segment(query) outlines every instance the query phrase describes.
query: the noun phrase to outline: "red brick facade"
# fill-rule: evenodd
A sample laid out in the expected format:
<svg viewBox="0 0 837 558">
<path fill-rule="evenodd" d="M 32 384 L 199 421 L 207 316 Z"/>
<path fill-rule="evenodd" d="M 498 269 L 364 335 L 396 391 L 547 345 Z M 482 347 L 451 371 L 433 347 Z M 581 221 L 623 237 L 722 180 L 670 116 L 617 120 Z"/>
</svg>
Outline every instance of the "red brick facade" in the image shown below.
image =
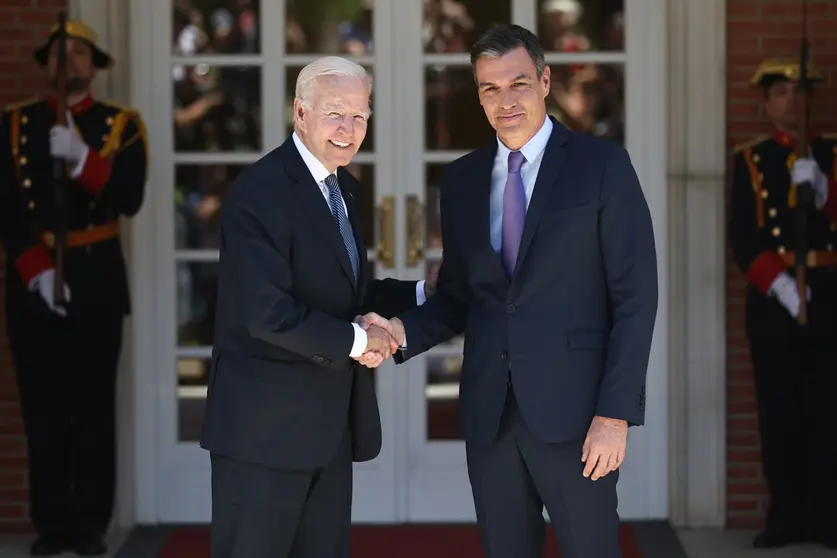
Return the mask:
<svg viewBox="0 0 837 558">
<path fill-rule="evenodd" d="M 728 0 L 728 147 L 765 131 L 758 93 L 747 88 L 746 83 L 759 61 L 765 56 L 794 55 L 799 49 L 801 3 L 797 0 Z M 743 279 L 729 260 L 727 280 L 728 317 L 728 524 L 732 528 L 757 526 L 761 522 L 766 502 L 759 462 L 753 387 L 743 323 Z M 44 77 L 33 64 L 31 52 L 55 21 L 61 0 L 3 0 L 0 4 L 0 105 L 45 91 Z M 12 366 L 10 361 L 3 320 L 0 319 L 0 532 L 27 530 L 25 450 Z M 828 76 L 828 86 L 819 90 L 815 103 L 814 125 L 823 130 L 837 131 L 837 3 L 832 0 L 808 0 L 809 21 L 808 25 L 812 57 Z M 0 285 L 6 264 L 0 253 Z M 4 312 L 0 296 L 0 318 Z"/>
<path fill-rule="evenodd" d="M 730 528 L 758 527 L 761 523 L 767 503 L 760 463 L 753 382 L 744 327 L 744 280 L 728 255 L 727 262 L 727 299 L 728 489 L 727 523 Z M 802 2 L 798 0 L 728 0 L 727 47 L 728 76 L 727 139 L 729 148 L 766 130 L 758 91 L 748 90 L 747 83 L 759 61 L 765 57 L 798 55 L 802 26 Z M 811 58 L 827 76 L 828 83 L 814 92 L 812 127 L 822 131 L 837 132 L 837 3 L 832 0 L 808 0 L 808 32 Z"/>
</svg>

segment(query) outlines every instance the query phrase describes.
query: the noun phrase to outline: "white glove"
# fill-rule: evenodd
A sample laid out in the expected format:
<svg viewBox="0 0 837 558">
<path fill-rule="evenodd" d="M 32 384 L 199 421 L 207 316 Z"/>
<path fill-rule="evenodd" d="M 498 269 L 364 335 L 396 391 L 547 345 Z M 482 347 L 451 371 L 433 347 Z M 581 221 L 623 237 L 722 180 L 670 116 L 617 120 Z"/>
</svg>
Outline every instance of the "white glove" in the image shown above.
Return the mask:
<svg viewBox="0 0 837 558">
<path fill-rule="evenodd" d="M 827 179 L 817 163 L 812 157 L 800 158 L 795 161 L 791 171 L 792 180 L 794 184 L 800 184 L 808 181 L 812 186 L 815 192 L 815 205 L 818 210 L 822 209 L 828 198 L 828 188 Z"/>
<path fill-rule="evenodd" d="M 72 117 L 69 111 L 67 113 L 67 126 L 54 125 L 50 131 L 50 154 L 56 158 L 62 158 L 70 164 L 74 166 L 73 175 L 76 175 L 76 169 L 80 173 L 87 156 L 88 147 L 76 131 Z"/>
<path fill-rule="evenodd" d="M 34 277 L 30 282 L 28 286 L 29 290 L 38 293 L 52 311 L 61 316 L 66 316 L 66 309 L 55 305 L 54 297 L 55 269 L 47 269 Z M 70 291 L 68 286 L 64 283 L 64 296 L 65 302 L 70 302 Z"/>
<path fill-rule="evenodd" d="M 784 272 L 776 277 L 768 290 L 768 294 L 775 296 L 780 303 L 790 313 L 793 318 L 798 318 L 801 302 L 798 291 L 796 281 L 790 274 Z M 806 296 L 808 301 L 812 300 L 810 286 L 806 286 Z"/>
</svg>

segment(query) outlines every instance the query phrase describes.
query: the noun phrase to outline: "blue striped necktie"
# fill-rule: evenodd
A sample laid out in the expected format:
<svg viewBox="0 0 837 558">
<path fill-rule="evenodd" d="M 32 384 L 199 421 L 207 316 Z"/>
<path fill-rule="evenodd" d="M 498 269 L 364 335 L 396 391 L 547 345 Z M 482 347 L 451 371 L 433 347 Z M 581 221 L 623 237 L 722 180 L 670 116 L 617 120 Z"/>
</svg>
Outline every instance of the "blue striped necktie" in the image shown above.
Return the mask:
<svg viewBox="0 0 837 558">
<path fill-rule="evenodd" d="M 359 258 L 356 244 L 353 236 L 352 229 L 345 211 L 344 212 L 343 200 L 337 178 L 335 174 L 329 174 L 324 181 L 328 189 L 328 195 L 330 208 L 333 216 L 337 224 L 349 257 L 355 280 L 358 281 Z"/>
</svg>

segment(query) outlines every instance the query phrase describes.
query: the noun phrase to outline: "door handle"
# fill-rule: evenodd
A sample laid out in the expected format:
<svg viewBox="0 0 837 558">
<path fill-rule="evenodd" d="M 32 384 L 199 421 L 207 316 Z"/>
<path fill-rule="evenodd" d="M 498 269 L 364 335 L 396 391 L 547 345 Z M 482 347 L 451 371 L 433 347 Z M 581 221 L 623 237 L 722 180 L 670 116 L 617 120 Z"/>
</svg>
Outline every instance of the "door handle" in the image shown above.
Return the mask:
<svg viewBox="0 0 837 558">
<path fill-rule="evenodd" d="M 424 232 L 423 228 L 424 206 L 419 200 L 417 195 L 407 195 L 406 200 L 407 226 L 406 245 L 406 263 L 408 267 L 415 267 L 420 264 L 424 254 Z"/>
<path fill-rule="evenodd" d="M 384 196 L 377 208 L 378 212 L 379 228 L 380 237 L 377 246 L 377 261 L 386 268 L 392 269 L 395 265 L 394 249 L 395 239 L 394 196 Z"/>
</svg>

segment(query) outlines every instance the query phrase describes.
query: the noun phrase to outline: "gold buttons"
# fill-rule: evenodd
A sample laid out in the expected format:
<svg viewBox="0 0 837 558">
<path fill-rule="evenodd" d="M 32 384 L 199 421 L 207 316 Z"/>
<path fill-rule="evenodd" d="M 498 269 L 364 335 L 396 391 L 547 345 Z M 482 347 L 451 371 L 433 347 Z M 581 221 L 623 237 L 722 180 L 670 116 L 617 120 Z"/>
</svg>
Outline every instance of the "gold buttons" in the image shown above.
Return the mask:
<svg viewBox="0 0 837 558">
<path fill-rule="evenodd" d="M 760 162 L 760 157 L 757 153 L 752 156 L 752 160 L 755 164 L 756 163 Z"/>
<path fill-rule="evenodd" d="M 31 187 L 32 183 L 31 179 L 29 178 L 25 178 L 22 182 L 22 184 L 24 188 L 28 188 Z"/>
<path fill-rule="evenodd" d="M 104 142 L 107 142 L 109 136 L 107 135 L 109 134 L 103 134 L 101 139 L 103 143 Z"/>
<path fill-rule="evenodd" d="M 762 189 L 761 192 L 761 196 L 763 199 L 767 199 L 768 197 L 768 192 L 766 189 Z"/>
<path fill-rule="evenodd" d="M 108 126 L 112 126 L 114 122 L 114 118 L 110 116 L 108 116 L 105 121 Z"/>
<path fill-rule="evenodd" d="M 777 249 L 778 254 L 785 254 L 786 250 L 784 246 L 779 246 Z"/>
<path fill-rule="evenodd" d="M 777 212 L 776 208 L 770 208 L 769 211 L 769 215 L 771 218 L 775 218 L 777 214 Z"/>
<path fill-rule="evenodd" d="M 20 137 L 20 141 L 19 139 L 21 145 L 27 145 L 25 144 L 29 141 L 28 140 L 27 136 L 24 135 Z"/>
<path fill-rule="evenodd" d="M 781 231 L 779 227 L 774 227 L 771 232 L 771 233 L 774 237 L 778 237 L 780 235 Z"/>
<path fill-rule="evenodd" d="M 27 124 L 28 122 L 28 116 L 24 114 L 24 115 L 21 116 L 20 120 L 21 124 Z"/>
<path fill-rule="evenodd" d="M 28 208 L 31 210 L 35 208 L 35 202 L 34 200 L 30 200 L 28 204 Z"/>
<path fill-rule="evenodd" d="M 21 156 L 19 159 L 19 161 L 20 165 L 25 166 L 28 162 L 28 158 L 25 156 Z"/>
</svg>

